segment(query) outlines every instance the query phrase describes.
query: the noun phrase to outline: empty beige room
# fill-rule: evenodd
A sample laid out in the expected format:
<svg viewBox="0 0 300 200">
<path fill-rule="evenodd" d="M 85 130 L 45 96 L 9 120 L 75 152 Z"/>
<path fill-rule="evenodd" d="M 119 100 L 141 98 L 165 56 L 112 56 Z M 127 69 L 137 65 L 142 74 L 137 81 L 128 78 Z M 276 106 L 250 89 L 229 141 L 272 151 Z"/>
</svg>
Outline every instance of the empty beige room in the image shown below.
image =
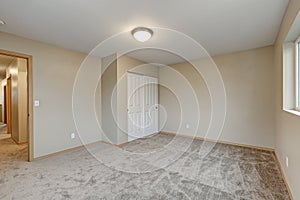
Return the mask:
<svg viewBox="0 0 300 200">
<path fill-rule="evenodd" d="M 32 200 L 65 199 L 85 200 L 108 199 L 169 199 L 224 200 L 296 200 L 300 199 L 300 49 L 300 0 L 239 0 L 159 1 L 116 1 L 68 0 L 35 1 L 0 0 L 0 199 Z"/>
</svg>

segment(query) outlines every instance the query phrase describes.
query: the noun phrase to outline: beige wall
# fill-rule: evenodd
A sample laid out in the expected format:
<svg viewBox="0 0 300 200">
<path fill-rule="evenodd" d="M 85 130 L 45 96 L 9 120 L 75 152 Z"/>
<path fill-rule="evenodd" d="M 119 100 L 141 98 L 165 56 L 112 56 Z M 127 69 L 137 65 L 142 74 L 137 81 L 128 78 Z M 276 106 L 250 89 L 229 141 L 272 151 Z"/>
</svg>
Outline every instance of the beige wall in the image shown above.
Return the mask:
<svg viewBox="0 0 300 200">
<path fill-rule="evenodd" d="M 18 108 L 18 59 L 14 59 L 10 64 L 7 69 L 6 71 L 6 75 L 7 79 L 10 75 L 11 79 L 11 108 L 12 130 L 12 138 L 17 142 L 19 142 L 19 137 L 18 130 L 19 132 L 18 125 L 18 113 L 19 115 Z"/>
<path fill-rule="evenodd" d="M 174 65 L 171 67 L 165 66 L 159 68 L 159 103 L 161 107 L 159 110 L 160 120 L 160 124 L 159 129 L 163 131 L 170 132 L 174 132 L 182 134 L 186 134 L 191 136 L 197 132 L 199 136 L 203 134 L 207 128 L 204 123 L 209 118 L 208 115 L 200 119 L 202 119 L 200 128 L 198 128 L 199 117 L 197 110 L 201 111 L 201 116 L 204 116 L 204 112 L 207 113 L 206 110 L 210 107 L 210 103 L 205 96 L 206 94 L 208 97 L 206 86 L 201 77 L 197 74 L 195 70 L 190 64 L 186 63 L 182 63 L 180 64 Z M 200 99 L 199 97 L 199 110 L 198 108 L 197 97 L 194 93 L 192 89 L 200 95 L 204 96 Z M 189 127 L 185 127 L 188 123 Z M 204 108 L 200 105 L 205 105 Z"/>
<path fill-rule="evenodd" d="M 117 124 L 115 123 L 114 116 L 114 109 L 116 108 L 117 104 L 116 98 L 112 98 L 114 88 L 117 83 L 117 57 L 114 53 L 113 55 L 103 58 L 102 59 L 102 66 L 103 73 L 101 79 L 101 108 L 102 106 L 101 113 L 101 125 L 103 130 L 103 134 L 104 134 L 102 138 L 104 141 L 112 143 L 117 144 Z"/>
<path fill-rule="evenodd" d="M 276 138 L 275 144 L 276 148 L 276 152 L 278 156 L 284 171 L 286 177 L 293 194 L 294 199 L 300 199 L 300 191 L 299 187 L 300 183 L 300 175 L 299 171 L 300 167 L 300 148 L 299 144 L 300 138 L 300 117 L 287 112 L 283 111 L 282 101 L 283 97 L 282 78 L 282 47 L 286 37 L 294 20 L 297 15 L 300 8 L 300 1 L 296 0 L 291 0 L 288 7 L 284 18 L 282 22 L 280 30 L 275 44 L 275 67 L 276 77 L 276 94 L 275 98 L 276 102 Z M 285 162 L 285 158 L 287 155 L 289 158 L 289 167 L 286 167 Z"/>
<path fill-rule="evenodd" d="M 80 65 L 73 83 L 73 89 L 70 103 L 72 107 L 73 116 L 72 117 L 76 125 L 76 129 L 73 130 L 77 138 L 80 137 L 80 142 L 83 144 L 88 144 L 93 142 L 102 140 L 102 131 L 98 123 L 101 117 L 99 115 L 101 112 L 101 88 L 98 84 L 101 76 L 101 59 L 102 58 L 90 55 L 84 59 L 84 60 Z M 70 131 L 69 133 L 69 139 L 70 137 Z"/>
<path fill-rule="evenodd" d="M 18 95 L 18 136 L 19 134 L 18 142 L 22 143 L 28 141 L 28 127 L 27 118 L 28 114 L 27 105 L 27 60 L 18 58 L 18 72 L 17 76 L 18 82 L 17 81 Z"/>
<path fill-rule="evenodd" d="M 220 137 L 220 140 L 244 144 L 274 148 L 274 119 L 274 99 L 273 46 L 267 47 L 213 57 L 213 59 L 221 73 L 225 86 L 227 98 L 227 110 L 225 123 L 223 131 Z M 197 131 L 197 121 L 194 119 L 197 118 L 197 103 L 193 102 L 193 95 L 189 94 L 187 85 L 183 87 L 183 83 L 178 84 L 178 78 L 171 74 L 170 70 L 163 68 L 160 69 L 160 81 L 169 86 L 174 90 L 179 92 L 186 91 L 186 94 L 179 94 L 183 97 L 179 102 L 169 89 L 163 88 L 160 89 L 160 102 L 166 109 L 168 114 L 168 118 L 163 130 L 174 132 L 179 126 L 178 122 L 181 120 L 179 118 L 182 114 L 182 126 L 179 133 L 191 135 L 196 129 L 197 136 L 204 137 L 209 123 L 211 109 L 210 98 L 207 87 L 201 76 L 197 74 L 194 68 L 189 63 L 182 63 L 171 66 L 171 67 L 182 74 L 188 80 L 195 92 L 199 103 L 200 117 L 199 129 Z M 201 59 L 194 62 L 200 65 L 210 67 L 210 61 L 207 59 Z M 181 104 L 182 108 L 180 111 L 177 106 Z M 188 122 L 189 128 L 185 127 Z"/>
<path fill-rule="evenodd" d="M 72 51 L 58 47 L 42 43 L 0 32 L 0 48 L 6 50 L 32 55 L 33 57 L 33 99 L 37 99 L 40 100 L 40 106 L 34 108 L 33 118 L 34 122 L 34 158 L 78 146 L 82 144 L 78 136 L 72 140 L 70 138 L 70 132 L 76 132 L 76 129 L 73 118 L 72 105 L 72 95 L 76 74 L 85 56 L 84 54 Z M 99 140 L 98 134 L 98 130 L 92 130 L 83 134 L 87 137 L 86 141 L 95 141 Z M 89 118 L 82 120 L 89 127 Z M 85 95 L 78 95 L 83 100 L 87 99 Z M 95 66 L 92 70 L 96 70 L 100 68 L 99 66 Z M 87 101 L 86 105 L 89 106 L 93 104 Z M 87 77 L 85 80 L 90 81 Z M 92 99 L 94 103 L 94 95 Z M 91 98 L 87 98 L 89 101 Z"/>
</svg>

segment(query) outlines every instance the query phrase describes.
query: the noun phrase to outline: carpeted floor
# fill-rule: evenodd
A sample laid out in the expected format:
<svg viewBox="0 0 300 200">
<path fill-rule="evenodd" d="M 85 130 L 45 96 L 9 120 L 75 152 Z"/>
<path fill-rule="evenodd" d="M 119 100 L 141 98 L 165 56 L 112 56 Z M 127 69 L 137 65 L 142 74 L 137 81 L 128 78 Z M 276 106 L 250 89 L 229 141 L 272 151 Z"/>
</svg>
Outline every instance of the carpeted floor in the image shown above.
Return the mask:
<svg viewBox="0 0 300 200">
<path fill-rule="evenodd" d="M 262 200 L 266 199 L 275 200 L 289 200 L 288 193 L 281 176 L 273 154 L 269 152 L 221 144 L 206 143 L 196 140 L 159 134 L 150 138 L 137 140 L 119 148 L 105 143 L 94 144 L 85 149 L 78 150 L 29 163 L 25 161 L 27 157 L 26 145 L 21 146 L 15 145 L 11 139 L 0 140 L 0 199 L 32 199 L 36 200 L 51 199 L 83 199 L 87 200 L 108 199 L 191 199 L 216 200 L 241 199 L 248 200 L 253 199 Z"/>
<path fill-rule="evenodd" d="M 11 134 L 7 134 L 7 125 L 2 123 L 0 123 L 0 140 L 10 138 L 11 136 Z"/>
</svg>

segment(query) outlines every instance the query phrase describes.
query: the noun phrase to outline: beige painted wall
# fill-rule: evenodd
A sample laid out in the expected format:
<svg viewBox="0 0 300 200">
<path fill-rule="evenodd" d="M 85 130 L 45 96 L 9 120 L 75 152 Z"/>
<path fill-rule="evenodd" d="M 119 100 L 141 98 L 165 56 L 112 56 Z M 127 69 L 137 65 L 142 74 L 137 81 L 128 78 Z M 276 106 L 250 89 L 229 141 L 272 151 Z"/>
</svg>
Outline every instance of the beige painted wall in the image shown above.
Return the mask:
<svg viewBox="0 0 300 200">
<path fill-rule="evenodd" d="M 19 127 L 18 118 L 18 113 L 19 115 L 18 108 L 18 59 L 14 59 L 10 64 L 7 69 L 6 71 L 6 75 L 7 79 L 10 75 L 11 79 L 11 103 L 12 111 L 11 109 L 12 128 L 12 138 L 17 142 L 19 142 L 19 136 L 18 132 L 19 130 L 18 125 Z"/>
<path fill-rule="evenodd" d="M 76 74 L 85 56 L 84 54 L 72 51 L 58 47 L 35 41 L 0 32 L 0 48 L 6 50 L 32 55 L 33 57 L 33 99 L 40 100 L 40 107 L 35 107 L 33 115 L 34 125 L 34 158 L 81 145 L 82 143 L 78 136 L 72 140 L 70 138 L 70 132 L 77 132 L 73 118 L 72 105 L 72 95 Z M 85 140 L 90 142 L 99 140 L 99 130 L 94 129 L 84 133 Z M 86 107 L 94 107 L 95 96 L 77 95 L 81 100 L 86 101 Z M 90 119 L 87 117 L 81 121 L 87 125 L 85 126 L 90 126 Z M 93 65 L 92 71 L 96 71 L 100 69 L 100 65 Z M 83 111 L 87 108 L 81 108 Z M 87 77 L 85 80 L 90 81 Z"/>
<path fill-rule="evenodd" d="M 114 53 L 113 55 L 102 58 L 102 67 L 103 73 L 101 79 L 101 108 L 102 106 L 101 113 L 101 124 L 103 132 L 103 136 L 102 139 L 107 142 L 115 144 L 117 144 L 117 124 L 115 123 L 114 116 L 114 112 L 116 112 L 116 108 L 117 104 L 116 98 L 112 98 L 114 88 L 117 83 L 117 57 Z"/>
<path fill-rule="evenodd" d="M 193 136 L 196 132 L 199 136 L 204 133 L 204 129 L 208 127 L 204 125 L 205 117 L 202 122 L 202 126 L 198 129 L 199 117 L 197 110 L 201 111 L 201 116 L 204 116 L 204 112 L 209 108 L 210 104 L 206 99 L 203 94 L 207 94 L 206 87 L 200 75 L 199 76 L 191 65 L 187 63 L 183 63 L 175 65 L 171 67 L 165 66 L 159 68 L 159 103 L 161 107 L 159 110 L 160 120 L 160 124 L 159 129 L 163 131 L 170 132 L 174 132 L 188 135 Z M 205 107 L 201 107 L 201 101 L 198 110 L 197 96 L 194 94 L 193 89 L 203 96 L 201 99 L 202 102 L 208 102 Z M 187 124 L 190 127 L 186 127 Z"/>
<path fill-rule="evenodd" d="M 18 81 L 17 85 L 18 91 L 18 136 L 19 134 L 18 142 L 22 143 L 28 141 L 28 126 L 27 119 L 28 115 L 27 104 L 27 60 L 18 58 L 18 73 L 17 77 Z"/>
<path fill-rule="evenodd" d="M 296 0 L 291 0 L 288 7 L 284 18 L 282 22 L 280 30 L 275 44 L 275 66 L 276 88 L 276 94 L 275 98 L 276 102 L 276 137 L 275 144 L 276 148 L 276 152 L 278 156 L 284 171 L 286 177 L 292 192 L 295 200 L 300 198 L 300 191 L 299 187 L 300 183 L 300 148 L 299 144 L 300 140 L 300 117 L 287 112 L 283 111 L 283 106 L 282 101 L 283 97 L 282 78 L 282 47 L 286 37 L 294 20 L 297 15 L 300 8 L 300 1 Z M 286 167 L 285 162 L 285 158 L 287 155 L 289 158 L 289 167 Z"/>
<path fill-rule="evenodd" d="M 99 115 L 101 112 L 101 88 L 98 84 L 101 76 L 101 59 L 102 58 L 90 55 L 84 59 L 84 60 L 80 65 L 73 83 L 73 89 L 70 103 L 72 107 L 73 119 L 76 125 L 76 130 L 71 131 L 80 138 L 80 142 L 83 144 L 88 144 L 93 142 L 102 140 L 102 131 L 98 123 L 101 117 Z M 70 132 L 69 137 L 70 139 Z"/>
<path fill-rule="evenodd" d="M 225 123 L 223 131 L 220 137 L 220 140 L 244 144 L 274 148 L 274 121 L 274 99 L 273 46 L 267 47 L 213 57 L 213 59 L 221 73 L 225 86 L 227 98 L 227 111 Z M 163 130 L 173 132 L 178 129 L 180 120 L 179 118 L 182 114 L 182 126 L 179 133 L 190 135 L 196 130 L 197 136 L 204 137 L 209 123 L 211 107 L 208 90 L 202 77 L 196 73 L 195 69 L 189 63 L 182 63 L 170 66 L 182 74 L 188 80 L 195 92 L 199 103 L 200 117 L 199 129 L 197 131 L 197 114 L 196 110 L 197 103 L 193 102 L 193 95 L 189 94 L 187 85 L 183 87 L 183 83 L 178 84 L 178 78 L 171 74 L 170 70 L 163 68 L 160 69 L 160 81 L 169 86 L 174 90 L 179 92 L 186 91 L 185 95 L 179 94 L 183 97 L 179 102 L 168 88 L 160 88 L 160 102 L 166 109 L 168 114 L 168 118 Z M 208 59 L 201 59 L 194 62 L 200 65 L 210 67 L 211 63 Z M 182 108 L 180 111 L 177 106 L 181 104 Z M 189 129 L 185 126 L 189 123 Z"/>
</svg>

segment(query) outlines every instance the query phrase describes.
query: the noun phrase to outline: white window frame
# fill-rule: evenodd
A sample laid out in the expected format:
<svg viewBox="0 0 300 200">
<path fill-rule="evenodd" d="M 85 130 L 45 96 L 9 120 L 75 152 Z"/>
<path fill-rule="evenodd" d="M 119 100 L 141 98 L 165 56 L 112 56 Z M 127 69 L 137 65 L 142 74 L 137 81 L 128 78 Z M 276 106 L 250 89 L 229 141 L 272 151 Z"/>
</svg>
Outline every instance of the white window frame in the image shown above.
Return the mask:
<svg viewBox="0 0 300 200">
<path fill-rule="evenodd" d="M 299 53 L 300 43 L 300 35 L 295 42 L 295 110 L 300 111 L 300 102 L 299 85 L 300 85 L 299 80 L 300 82 L 299 77 L 300 79 L 299 74 L 300 66 L 299 59 L 299 55 L 300 51 Z"/>
</svg>

